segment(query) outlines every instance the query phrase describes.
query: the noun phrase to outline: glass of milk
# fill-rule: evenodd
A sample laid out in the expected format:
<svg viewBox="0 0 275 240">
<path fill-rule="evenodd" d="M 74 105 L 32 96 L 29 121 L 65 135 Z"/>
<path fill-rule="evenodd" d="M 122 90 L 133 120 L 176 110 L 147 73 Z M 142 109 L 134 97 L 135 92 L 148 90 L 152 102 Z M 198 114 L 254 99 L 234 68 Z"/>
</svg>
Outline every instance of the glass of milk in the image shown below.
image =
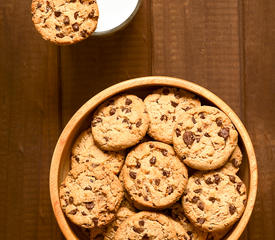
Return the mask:
<svg viewBox="0 0 275 240">
<path fill-rule="evenodd" d="M 101 36 L 110 34 L 115 32 L 121 29 L 129 23 L 133 18 L 137 12 L 141 3 L 142 0 L 97 0 L 97 2 L 99 10 L 99 16 L 97 28 L 93 34 L 93 36 Z"/>
</svg>

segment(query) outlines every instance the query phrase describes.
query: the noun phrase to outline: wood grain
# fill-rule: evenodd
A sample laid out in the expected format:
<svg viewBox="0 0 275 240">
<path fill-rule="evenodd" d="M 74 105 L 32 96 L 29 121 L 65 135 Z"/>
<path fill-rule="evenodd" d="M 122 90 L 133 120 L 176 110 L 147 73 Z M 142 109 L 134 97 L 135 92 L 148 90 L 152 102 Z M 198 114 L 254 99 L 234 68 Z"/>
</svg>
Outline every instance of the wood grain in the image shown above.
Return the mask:
<svg viewBox="0 0 275 240">
<path fill-rule="evenodd" d="M 259 167 L 259 179 L 260 187 L 258 192 L 258 196 L 253 215 L 248 228 L 249 240 L 263 239 L 275 239 L 275 231 L 274 227 L 275 223 L 275 208 L 274 204 L 275 194 L 275 139 L 275 110 L 274 106 L 275 96 L 275 20 L 274 16 L 275 2 L 271 0 L 258 1 L 256 0 L 246 0 L 244 3 L 244 47 L 245 59 L 244 63 L 245 95 L 245 121 L 254 143 Z"/>
<path fill-rule="evenodd" d="M 49 166 L 52 152 L 60 131 L 58 108 L 58 93 L 57 58 L 57 48 L 43 41 L 34 29 L 30 17 L 30 2 L 10 0 L 0 2 L 0 81 L 1 110 L 0 125 L 0 159 L 0 206 L 1 210 L 0 219 L 0 239 L 60 239 L 61 235 L 53 215 L 50 203 L 48 185 Z"/>
<path fill-rule="evenodd" d="M 113 35 L 106 37 L 91 37 L 88 40 L 76 45 L 67 47 L 61 49 L 61 69 L 62 91 L 62 112 L 63 126 L 70 118 L 75 111 L 86 101 L 98 92 L 111 85 L 130 78 L 142 76 L 151 75 L 151 55 L 150 20 L 149 16 L 150 12 L 150 5 L 148 1 L 143 1 L 139 11 L 129 26 Z"/>
</svg>

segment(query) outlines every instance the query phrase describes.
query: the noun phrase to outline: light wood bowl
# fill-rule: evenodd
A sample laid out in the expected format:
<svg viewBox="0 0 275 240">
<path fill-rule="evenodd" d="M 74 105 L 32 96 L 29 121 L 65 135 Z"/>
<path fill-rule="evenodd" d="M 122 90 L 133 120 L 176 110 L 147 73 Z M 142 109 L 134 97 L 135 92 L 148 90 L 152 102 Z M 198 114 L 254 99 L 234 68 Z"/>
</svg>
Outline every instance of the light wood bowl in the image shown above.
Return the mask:
<svg viewBox="0 0 275 240">
<path fill-rule="evenodd" d="M 236 240 L 241 236 L 249 220 L 254 206 L 257 189 L 257 180 L 258 176 L 256 158 L 251 140 L 246 129 L 240 119 L 228 105 L 218 97 L 207 89 L 185 80 L 167 77 L 152 76 L 154 77 L 144 77 L 125 81 L 110 87 L 97 94 L 82 106 L 73 116 L 64 129 L 56 145 L 52 159 L 49 184 L 51 201 L 55 216 L 60 228 L 67 239 L 81 239 L 82 231 L 68 220 L 63 213 L 59 201 L 59 186 L 64 179 L 70 167 L 70 154 L 72 145 L 79 133 L 90 125 L 92 113 L 98 105 L 110 97 L 119 93 L 126 92 L 133 93 L 143 98 L 154 89 L 161 86 L 166 86 L 182 88 L 190 91 L 198 95 L 204 104 L 216 106 L 224 112 L 232 121 L 239 133 L 239 143 L 243 152 L 244 157 L 239 174 L 247 186 L 248 194 L 248 199 L 246 208 L 240 220 L 234 226 L 225 239 Z"/>
</svg>

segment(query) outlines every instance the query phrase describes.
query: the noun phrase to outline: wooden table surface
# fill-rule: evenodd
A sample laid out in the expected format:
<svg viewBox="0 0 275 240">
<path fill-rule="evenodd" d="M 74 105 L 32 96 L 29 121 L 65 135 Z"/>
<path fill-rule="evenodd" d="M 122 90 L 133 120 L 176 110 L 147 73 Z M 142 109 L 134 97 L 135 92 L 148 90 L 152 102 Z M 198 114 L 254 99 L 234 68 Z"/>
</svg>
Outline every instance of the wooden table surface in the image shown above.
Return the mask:
<svg viewBox="0 0 275 240">
<path fill-rule="evenodd" d="M 41 39 L 35 30 L 31 21 L 30 8 L 30 0 L 0 0 L 0 7 L 0 150 L 0 239 L 63 239 L 54 217 L 50 203 L 48 181 L 50 163 L 53 150 L 59 135 L 69 119 L 79 107 L 96 93 L 113 84 L 130 78 L 151 75 L 164 75 L 180 77 L 197 83 L 209 89 L 226 101 L 236 112 L 244 122 L 252 138 L 257 156 L 259 171 L 259 189 L 254 212 L 242 239 L 275 239 L 275 189 L 274 185 L 275 169 L 275 16 L 275 0 L 269 0 L 144 0 L 140 10 L 134 20 L 127 28 L 112 36 L 101 38 L 92 37 L 87 40 L 73 46 L 57 47 Z"/>
</svg>

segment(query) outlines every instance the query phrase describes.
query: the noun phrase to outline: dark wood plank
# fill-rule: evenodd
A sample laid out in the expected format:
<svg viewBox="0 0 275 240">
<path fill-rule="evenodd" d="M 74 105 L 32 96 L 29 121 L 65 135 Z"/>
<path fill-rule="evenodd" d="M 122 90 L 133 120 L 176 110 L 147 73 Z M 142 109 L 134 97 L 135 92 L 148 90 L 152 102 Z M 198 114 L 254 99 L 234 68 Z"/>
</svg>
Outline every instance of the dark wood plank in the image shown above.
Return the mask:
<svg viewBox="0 0 275 240">
<path fill-rule="evenodd" d="M 241 113 L 240 71 L 239 28 L 239 11 L 238 0 L 230 0 L 210 1 L 198 0 L 194 1 L 188 0 L 176 0 L 170 1 L 152 0 L 153 24 L 152 28 L 153 36 L 153 74 L 158 75 L 166 75 L 177 76 L 198 83 L 211 90 L 223 99 L 239 114 Z"/>
<path fill-rule="evenodd" d="M 1 102 L 0 109 L 1 113 L 0 122 L 0 196 L 0 206 L 1 210 L 0 219 L 0 239 L 60 239 L 61 234 L 57 227 L 50 203 L 48 185 L 48 178 L 51 155 L 60 131 L 58 108 L 58 97 L 57 48 L 43 41 L 33 27 L 30 17 L 30 1 L 21 1 L 11 0 L 9 1 L 0 1 L 0 47 L 1 51 L 0 58 L 0 96 Z"/>
<path fill-rule="evenodd" d="M 274 178 L 275 174 L 275 123 L 274 119 L 275 115 L 275 110 L 274 106 L 275 98 L 275 19 L 274 11 L 275 7 L 275 2 L 271 0 L 265 0 L 261 1 L 253 0 L 246 0 L 244 3 L 244 47 L 245 59 L 244 64 L 245 92 L 245 121 L 252 138 L 255 148 L 257 157 L 259 173 L 259 182 L 258 195 L 253 214 L 248 229 L 249 240 L 264 239 L 268 240 L 275 239 L 275 214 L 274 216 L 275 208 L 274 204 L 275 194 L 275 182 Z"/>
<path fill-rule="evenodd" d="M 151 49 L 150 26 L 150 1 L 144 1 L 138 13 L 130 24 L 123 30 L 111 36 L 105 37 L 93 37 L 79 44 L 73 46 L 62 48 L 61 52 L 62 92 L 62 105 L 63 127 L 75 111 L 86 101 L 94 95 L 105 88 L 121 81 L 132 78 L 151 74 Z"/>
<path fill-rule="evenodd" d="M 219 96 L 232 107 L 239 116 L 243 116 L 242 90 L 243 82 L 241 76 L 242 53 L 241 48 L 240 24 L 242 23 L 241 14 L 242 7 L 238 0 L 230 0 L 210 1 L 198 0 L 194 1 L 190 0 L 176 0 L 170 1 L 152 0 L 152 31 L 153 35 L 152 70 L 153 75 L 166 75 L 179 77 L 199 84 L 209 89 Z M 241 238 L 242 239 L 248 239 L 246 229 Z"/>
</svg>

